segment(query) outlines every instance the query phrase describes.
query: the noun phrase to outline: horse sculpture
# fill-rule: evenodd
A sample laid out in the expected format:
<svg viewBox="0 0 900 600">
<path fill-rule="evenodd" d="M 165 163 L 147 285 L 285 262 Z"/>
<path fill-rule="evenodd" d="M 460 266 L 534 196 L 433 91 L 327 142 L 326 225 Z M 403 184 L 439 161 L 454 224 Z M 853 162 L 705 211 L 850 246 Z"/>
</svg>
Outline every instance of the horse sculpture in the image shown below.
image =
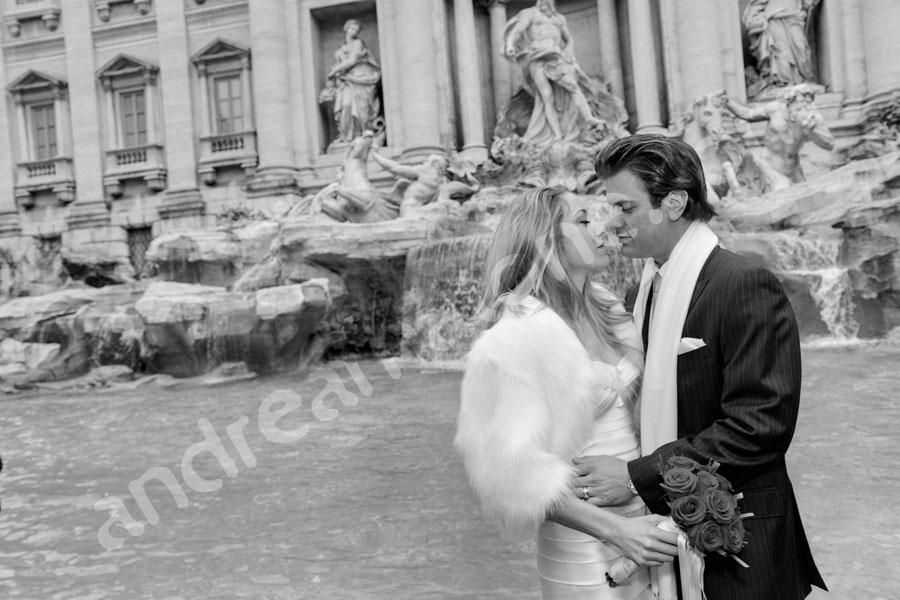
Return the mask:
<svg viewBox="0 0 900 600">
<path fill-rule="evenodd" d="M 352 141 L 338 180 L 326 186 L 312 198 L 312 214 L 323 214 L 335 220 L 356 223 L 369 223 L 394 219 L 399 215 L 399 206 L 383 196 L 368 179 L 367 170 L 367 161 L 374 137 L 370 130 Z"/>
<path fill-rule="evenodd" d="M 735 170 L 741 166 L 745 154 L 742 144 L 729 134 L 724 132 L 723 115 L 727 115 L 726 106 L 727 97 L 725 90 L 707 93 L 693 100 L 689 110 L 680 117 L 672 136 L 680 138 L 694 148 L 700 157 L 705 174 L 710 201 L 715 202 L 729 193 L 736 194 L 742 189 Z"/>
</svg>

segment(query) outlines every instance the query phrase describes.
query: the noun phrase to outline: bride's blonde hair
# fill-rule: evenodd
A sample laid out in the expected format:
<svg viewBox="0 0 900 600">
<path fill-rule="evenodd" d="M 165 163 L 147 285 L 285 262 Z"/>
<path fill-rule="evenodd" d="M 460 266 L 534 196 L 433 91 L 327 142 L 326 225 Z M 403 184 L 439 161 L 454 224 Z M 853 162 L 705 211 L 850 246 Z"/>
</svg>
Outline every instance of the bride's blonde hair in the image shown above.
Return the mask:
<svg viewBox="0 0 900 600">
<path fill-rule="evenodd" d="M 631 342 L 616 335 L 615 328 L 629 321 L 632 317 L 618 306 L 617 299 L 609 292 L 586 281 L 583 289 L 578 289 L 568 274 L 561 258 L 561 247 L 564 236 L 562 225 L 568 206 L 564 196 L 569 192 L 556 188 L 544 187 L 528 191 L 511 203 L 498 226 L 489 251 L 484 273 L 482 309 L 478 317 L 490 327 L 499 319 L 504 309 L 515 310 L 524 298 L 531 295 L 560 315 L 577 334 L 580 327 L 589 327 L 602 342 L 622 355 L 627 355 L 639 364 L 643 362 L 642 351 Z"/>
</svg>

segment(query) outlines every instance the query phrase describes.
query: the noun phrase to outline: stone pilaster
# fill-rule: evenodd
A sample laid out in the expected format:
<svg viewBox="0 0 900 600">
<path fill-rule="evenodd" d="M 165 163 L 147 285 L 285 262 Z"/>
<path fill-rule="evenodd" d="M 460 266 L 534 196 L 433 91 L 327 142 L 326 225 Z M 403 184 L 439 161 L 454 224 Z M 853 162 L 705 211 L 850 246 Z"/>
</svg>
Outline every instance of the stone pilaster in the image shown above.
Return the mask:
<svg viewBox="0 0 900 600">
<path fill-rule="evenodd" d="M 385 71 L 384 86 L 398 86 L 401 106 L 400 140 L 395 145 L 403 148 L 404 156 L 413 159 L 421 159 L 432 153 L 443 152 L 442 134 L 442 119 L 447 119 L 447 104 L 445 96 L 449 90 L 440 88 L 446 85 L 446 80 L 438 76 L 438 70 L 447 68 L 442 58 L 446 56 L 446 48 L 440 45 L 445 40 L 436 34 L 446 24 L 440 22 L 443 15 L 434 0 L 395 0 L 393 17 L 394 37 L 392 43 L 399 47 L 391 54 L 397 58 L 396 68 Z M 396 79 L 387 80 L 388 74 Z"/>
<path fill-rule="evenodd" d="M 867 93 L 866 76 L 866 59 L 862 20 L 861 0 L 845 0 L 841 2 L 844 46 L 845 106 L 849 111 L 858 111 Z"/>
<path fill-rule="evenodd" d="M 676 120 L 687 108 L 693 99 L 711 91 L 724 88 L 722 51 L 718 29 L 718 12 L 721 2 L 716 0 L 682 0 L 677 3 L 663 3 L 662 8 L 671 7 L 670 14 L 662 13 L 662 23 L 672 23 L 669 32 L 674 39 L 664 39 L 667 57 L 675 58 L 667 62 L 678 66 L 666 69 L 672 109 L 670 120 Z"/>
<path fill-rule="evenodd" d="M 600 48 L 602 72 L 610 86 L 611 92 L 619 98 L 624 98 L 625 92 L 619 41 L 617 14 L 614 0 L 597 0 Z"/>
<path fill-rule="evenodd" d="M 865 67 L 869 101 L 887 100 L 891 92 L 900 88 L 900 38 L 897 34 L 897 25 L 900 21 L 900 3 L 895 0 L 866 0 L 860 3 L 862 11 L 866 63 Z"/>
<path fill-rule="evenodd" d="M 293 106 L 290 82 L 294 79 L 288 68 L 289 62 L 285 0 L 254 0 L 249 2 L 251 46 L 253 50 L 253 78 L 254 106 L 265 108 L 257 118 L 256 122 L 259 163 L 256 176 L 248 188 L 253 195 L 268 195 L 290 192 L 296 189 L 293 140 Z"/>
<path fill-rule="evenodd" d="M 164 145 L 166 153 L 167 191 L 160 204 L 160 215 L 164 217 L 173 212 L 182 215 L 204 214 L 205 208 L 197 186 L 197 170 L 196 137 L 191 98 L 191 85 L 190 54 L 183 2 L 156 2 L 158 39 L 160 51 L 160 68 L 159 75 L 164 92 L 161 103 L 164 120 Z M 146 88 L 148 124 L 155 104 L 150 98 L 156 94 L 156 87 L 151 81 Z M 153 123 L 157 122 L 154 114 Z M 150 138 L 148 127 L 148 143 Z"/>
<path fill-rule="evenodd" d="M 79 213 L 90 214 L 92 223 L 103 223 L 103 213 L 109 214 L 104 201 L 102 152 L 99 132 L 101 131 L 97 108 L 96 68 L 91 30 L 91 4 L 82 0 L 61 0 L 62 13 L 65 17 L 64 32 L 69 101 L 72 114 L 78 117 L 72 119 L 72 142 L 76 190 L 76 201 L 70 208 L 70 215 L 77 220 Z"/>
<path fill-rule="evenodd" d="M 656 44 L 656 35 L 653 25 L 651 0 L 628 0 L 629 31 L 636 106 L 637 132 L 659 132 L 662 128 Z"/>
<path fill-rule="evenodd" d="M 492 75 L 495 113 L 499 115 L 503 106 L 509 101 L 513 92 L 512 87 L 511 64 L 503 55 L 504 37 L 504 30 L 508 19 L 506 6 L 509 0 L 493 0 L 489 7 Z"/>
<path fill-rule="evenodd" d="M 12 135 L 0 136 L 0 236 L 17 233 L 18 223 L 17 209 L 14 196 L 14 179 L 15 161 L 13 157 Z M 0 93 L 0 131 L 11 132 L 11 124 L 9 123 L 7 101 L 9 97 L 5 90 Z M 7 83 L 6 66 L 6 60 L 0 49 L 0 81 Z"/>
<path fill-rule="evenodd" d="M 454 0 L 454 23 L 456 46 L 456 61 L 459 99 L 463 136 L 462 153 L 477 164 L 483 163 L 487 158 L 484 130 L 484 112 L 482 104 L 481 81 L 477 43 L 473 0 Z"/>
</svg>

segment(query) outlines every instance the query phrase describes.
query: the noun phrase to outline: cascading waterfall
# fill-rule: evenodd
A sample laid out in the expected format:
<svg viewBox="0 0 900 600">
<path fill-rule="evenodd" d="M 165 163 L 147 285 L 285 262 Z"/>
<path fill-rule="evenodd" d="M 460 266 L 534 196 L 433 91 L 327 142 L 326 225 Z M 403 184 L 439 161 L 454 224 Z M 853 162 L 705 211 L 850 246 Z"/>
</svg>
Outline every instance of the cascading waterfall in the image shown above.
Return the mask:
<svg viewBox="0 0 900 600">
<path fill-rule="evenodd" d="M 848 341 L 856 339 L 859 326 L 854 317 L 849 270 L 839 262 L 842 240 L 839 235 L 830 236 L 804 237 L 795 232 L 742 234 L 766 242 L 773 251 L 774 270 L 800 277 L 808 284 L 810 293 L 819 311 L 820 317 L 834 341 Z"/>
</svg>

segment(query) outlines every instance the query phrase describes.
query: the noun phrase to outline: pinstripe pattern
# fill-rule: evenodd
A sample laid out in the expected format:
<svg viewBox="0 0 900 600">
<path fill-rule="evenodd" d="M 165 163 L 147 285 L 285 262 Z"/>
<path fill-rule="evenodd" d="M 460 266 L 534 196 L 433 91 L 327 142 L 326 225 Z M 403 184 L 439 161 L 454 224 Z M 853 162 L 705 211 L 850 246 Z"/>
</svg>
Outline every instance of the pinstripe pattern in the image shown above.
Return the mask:
<svg viewBox="0 0 900 600">
<path fill-rule="evenodd" d="M 678 440 L 628 464 L 630 476 L 645 502 L 655 513 L 669 513 L 659 481 L 660 458 L 682 454 L 704 463 L 711 458 L 721 463 L 721 471 L 744 496 L 742 511 L 756 514 L 745 522 L 749 544 L 740 555 L 751 567 L 745 570 L 732 560 L 714 556 L 707 558 L 706 591 L 709 600 L 790 600 L 806 597 L 812 584 L 825 588 L 812 557 L 783 459 L 795 429 L 799 406 L 801 369 L 798 329 L 789 301 L 775 275 L 732 253 L 717 247 L 710 256 L 699 275 L 681 337 L 703 338 L 707 346 L 678 357 Z M 634 288 L 625 301 L 630 310 L 637 292 Z"/>
</svg>

